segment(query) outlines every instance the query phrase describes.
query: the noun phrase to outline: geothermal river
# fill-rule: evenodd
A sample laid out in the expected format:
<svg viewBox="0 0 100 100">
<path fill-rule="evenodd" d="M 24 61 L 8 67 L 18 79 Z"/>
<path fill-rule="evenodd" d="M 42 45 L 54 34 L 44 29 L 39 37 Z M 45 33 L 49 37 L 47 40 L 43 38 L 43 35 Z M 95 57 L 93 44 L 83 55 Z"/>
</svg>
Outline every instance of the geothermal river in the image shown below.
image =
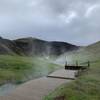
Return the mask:
<svg viewBox="0 0 100 100">
<path fill-rule="evenodd" d="M 4 96 L 11 92 L 18 86 L 19 86 L 19 85 L 8 83 L 4 85 L 1 85 L 0 88 L 0 96 Z M 51 62 L 56 64 L 63 65 L 65 64 L 65 58 L 63 57 L 61 57 L 55 60 L 56 61 L 51 60 Z M 45 69 L 41 69 L 43 74 L 46 76 L 49 72 L 50 68 L 46 67 Z M 41 78 L 43 76 L 42 74 Z M 49 59 L 49 61 L 50 61 L 50 60 Z M 33 79 L 34 79 L 34 78 L 33 77 Z"/>
<path fill-rule="evenodd" d="M 18 85 L 11 84 L 10 83 L 0 86 L 0 96 L 3 96 L 13 91 L 17 86 Z"/>
</svg>

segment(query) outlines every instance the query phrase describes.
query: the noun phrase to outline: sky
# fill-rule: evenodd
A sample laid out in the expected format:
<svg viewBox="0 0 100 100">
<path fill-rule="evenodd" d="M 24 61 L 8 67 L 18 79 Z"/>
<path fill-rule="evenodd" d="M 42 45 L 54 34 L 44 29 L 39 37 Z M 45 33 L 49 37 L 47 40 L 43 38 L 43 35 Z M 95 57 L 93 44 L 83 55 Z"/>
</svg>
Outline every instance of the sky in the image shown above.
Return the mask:
<svg viewBox="0 0 100 100">
<path fill-rule="evenodd" d="M 72 43 L 78 45 L 88 45 L 98 41 L 100 41 L 100 0 L 0 0 L 0 36 L 10 39 L 15 39 L 25 37 L 34 37 L 39 38 L 44 40 L 53 41 L 62 41 Z"/>
</svg>

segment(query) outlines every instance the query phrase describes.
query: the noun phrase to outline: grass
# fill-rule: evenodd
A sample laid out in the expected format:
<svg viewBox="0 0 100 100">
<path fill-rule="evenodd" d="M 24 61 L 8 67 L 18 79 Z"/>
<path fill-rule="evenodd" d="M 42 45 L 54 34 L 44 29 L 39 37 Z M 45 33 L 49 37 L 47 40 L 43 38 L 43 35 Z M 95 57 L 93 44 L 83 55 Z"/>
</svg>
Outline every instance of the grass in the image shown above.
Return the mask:
<svg viewBox="0 0 100 100">
<path fill-rule="evenodd" d="M 64 96 L 65 96 L 65 100 L 100 100 L 100 77 L 99 79 L 100 75 L 100 55 L 99 57 L 97 53 L 93 54 L 93 52 L 89 52 L 85 51 L 86 52 L 81 51 L 77 51 L 79 52 L 72 53 L 68 55 L 67 54 L 67 59 L 72 59 L 69 61 L 73 61 L 69 63 L 71 63 L 75 62 L 77 60 L 80 62 L 87 62 L 85 61 L 89 60 L 91 61 L 91 65 L 90 69 L 86 72 L 85 72 L 79 77 L 78 78 L 78 79 L 68 84 L 65 84 L 61 86 L 51 93 L 49 94 L 45 97 L 44 96 L 44 100 L 54 100 L 55 97 Z"/>
<path fill-rule="evenodd" d="M 37 57 L 26 57 L 16 56 L 4 55 L 0 55 L 0 83 L 1 85 L 6 83 L 10 83 L 19 84 L 35 78 L 47 75 L 51 72 L 54 71 L 54 70 L 59 68 L 61 66 L 59 66 L 55 64 L 51 63 L 45 59 Z"/>
<path fill-rule="evenodd" d="M 95 67 L 91 67 L 91 69 L 87 72 L 84 73 L 84 75 L 80 76 L 77 80 L 69 84 L 65 84 L 62 86 L 58 88 L 52 93 L 45 97 L 45 100 L 53 100 L 53 98 L 58 96 L 62 96 L 64 95 L 66 97 L 65 100 L 100 100 L 100 77 L 99 79 L 100 73 L 100 67 L 99 69 L 100 62 L 99 62 L 95 64 L 93 64 L 91 65 Z"/>
</svg>

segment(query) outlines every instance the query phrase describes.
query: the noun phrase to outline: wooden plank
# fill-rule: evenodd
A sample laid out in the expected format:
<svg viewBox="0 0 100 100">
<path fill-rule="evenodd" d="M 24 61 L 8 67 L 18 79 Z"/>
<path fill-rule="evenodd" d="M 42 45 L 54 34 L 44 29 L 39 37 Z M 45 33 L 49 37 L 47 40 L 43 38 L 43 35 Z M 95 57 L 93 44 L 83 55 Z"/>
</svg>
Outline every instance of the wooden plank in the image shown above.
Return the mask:
<svg viewBox="0 0 100 100">
<path fill-rule="evenodd" d="M 53 78 L 64 79 L 71 80 L 75 80 L 77 78 L 72 78 L 62 77 L 52 76 L 48 76 L 46 77 Z"/>
</svg>

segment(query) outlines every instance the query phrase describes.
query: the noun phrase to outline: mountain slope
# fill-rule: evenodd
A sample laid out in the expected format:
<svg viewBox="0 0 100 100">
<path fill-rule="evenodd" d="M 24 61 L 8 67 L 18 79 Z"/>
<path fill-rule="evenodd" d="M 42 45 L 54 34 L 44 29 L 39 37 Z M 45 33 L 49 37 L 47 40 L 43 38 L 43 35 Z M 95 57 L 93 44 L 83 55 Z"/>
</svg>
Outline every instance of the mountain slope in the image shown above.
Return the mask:
<svg viewBox="0 0 100 100">
<path fill-rule="evenodd" d="M 59 64 L 60 64 L 60 63 L 64 65 L 66 60 L 67 60 L 68 64 L 75 64 L 77 60 L 79 63 L 80 63 L 89 61 L 94 62 L 99 60 L 100 58 L 100 42 L 96 42 L 98 43 L 95 43 L 85 47 L 83 47 L 78 50 L 70 52 L 64 54 L 59 57 L 58 58 L 55 62 Z"/>
<path fill-rule="evenodd" d="M 8 54 L 12 55 L 16 54 L 20 54 L 20 48 L 17 47 L 15 42 L 7 39 L 0 38 L 0 54 Z"/>
<path fill-rule="evenodd" d="M 16 45 L 20 48 L 21 48 L 23 52 L 27 55 L 35 55 L 33 54 L 40 55 L 60 55 L 66 52 L 71 51 L 77 49 L 78 49 L 78 47 L 74 45 L 63 42 L 58 42 L 54 41 L 50 42 L 42 40 L 41 40 L 34 38 L 25 38 L 21 39 L 15 40 Z"/>
<path fill-rule="evenodd" d="M 98 54 L 97 55 L 99 54 L 100 56 L 100 41 L 98 42 L 97 42 L 86 47 L 85 50 L 86 50 L 94 54 Z"/>
<path fill-rule="evenodd" d="M 50 42 L 34 38 L 24 38 L 15 40 L 11 40 L 0 38 L 0 54 L 15 54 L 29 56 L 38 55 L 42 56 L 45 55 L 53 55 L 58 56 L 66 52 L 76 50 L 80 47 L 67 43 L 63 42 L 61 42 L 54 41 Z"/>
</svg>

